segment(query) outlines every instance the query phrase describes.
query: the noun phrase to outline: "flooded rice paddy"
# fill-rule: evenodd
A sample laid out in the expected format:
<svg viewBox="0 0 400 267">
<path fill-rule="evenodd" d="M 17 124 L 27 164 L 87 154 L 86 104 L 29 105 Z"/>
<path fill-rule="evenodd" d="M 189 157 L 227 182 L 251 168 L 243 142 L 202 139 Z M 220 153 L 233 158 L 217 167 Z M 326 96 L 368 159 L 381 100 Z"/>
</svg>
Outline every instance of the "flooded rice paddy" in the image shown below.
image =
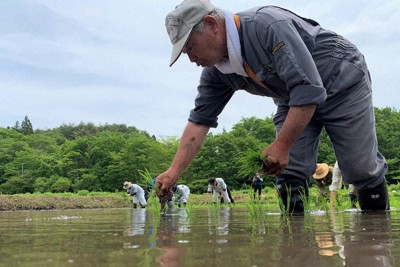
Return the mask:
<svg viewBox="0 0 400 267">
<path fill-rule="evenodd" d="M 0 212 L 0 266 L 231 266 L 285 266 L 314 266 L 369 266 L 400 266 L 400 222 L 400 213 L 396 211 L 364 214 L 358 211 L 347 211 L 335 213 L 325 212 L 315 212 L 302 216 L 287 217 L 270 213 L 252 214 L 246 207 L 210 207 L 186 209 L 176 209 L 162 216 L 155 214 L 149 209 L 116 209 L 49 211 Z"/>
</svg>

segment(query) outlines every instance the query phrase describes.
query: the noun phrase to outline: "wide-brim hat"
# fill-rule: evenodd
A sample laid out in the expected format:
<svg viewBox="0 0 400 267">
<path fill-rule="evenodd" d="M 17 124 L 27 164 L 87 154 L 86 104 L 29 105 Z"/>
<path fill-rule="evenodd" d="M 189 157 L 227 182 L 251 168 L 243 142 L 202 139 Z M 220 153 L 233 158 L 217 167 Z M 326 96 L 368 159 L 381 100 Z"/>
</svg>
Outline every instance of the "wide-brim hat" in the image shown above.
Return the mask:
<svg viewBox="0 0 400 267">
<path fill-rule="evenodd" d="M 127 189 L 131 187 L 132 183 L 127 181 L 125 181 L 123 187 L 125 189 Z"/>
<path fill-rule="evenodd" d="M 208 0 L 185 0 L 175 8 L 172 12 L 168 13 L 166 17 L 165 24 L 170 40 L 173 45 L 173 48 L 171 56 L 170 65 L 171 66 L 175 63 L 181 54 L 183 49 L 187 42 L 190 36 L 193 29 L 197 24 L 201 22 L 204 17 L 209 14 L 214 10 L 215 10 L 215 6 Z"/>
<path fill-rule="evenodd" d="M 325 177 L 328 173 L 330 169 L 328 164 L 324 163 L 319 163 L 321 164 L 317 164 L 317 167 L 315 173 L 313 174 L 313 178 L 316 179 L 321 179 Z"/>
</svg>

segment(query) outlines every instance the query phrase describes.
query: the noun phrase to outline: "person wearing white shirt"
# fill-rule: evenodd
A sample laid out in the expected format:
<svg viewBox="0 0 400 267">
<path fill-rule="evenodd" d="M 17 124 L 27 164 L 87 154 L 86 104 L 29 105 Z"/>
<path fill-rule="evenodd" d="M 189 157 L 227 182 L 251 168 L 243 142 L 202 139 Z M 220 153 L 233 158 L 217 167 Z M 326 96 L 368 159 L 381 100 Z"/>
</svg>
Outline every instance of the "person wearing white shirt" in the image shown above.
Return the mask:
<svg viewBox="0 0 400 267">
<path fill-rule="evenodd" d="M 322 163 L 318 164 L 315 172 L 313 176 L 319 191 L 322 195 L 326 195 L 325 187 L 328 186 L 329 188 L 329 195 L 331 207 L 335 207 L 335 199 L 337 195 L 337 190 L 342 187 L 342 182 L 343 178 L 342 177 L 341 172 L 338 166 L 337 160 L 333 168 L 326 163 Z M 354 187 L 351 183 L 349 186 L 349 195 L 351 202 L 352 208 L 356 208 L 357 198 L 355 192 Z"/>
<path fill-rule="evenodd" d="M 130 196 L 132 196 L 133 200 L 133 208 L 137 208 L 137 205 L 140 204 L 141 208 L 145 208 L 145 207 L 147 203 L 145 197 L 145 193 L 143 189 L 143 188 L 136 184 L 132 184 L 131 182 L 125 181 L 123 187 Z"/>
<path fill-rule="evenodd" d="M 177 204 L 178 202 L 178 208 L 179 206 L 180 208 L 182 203 L 185 207 L 189 198 L 190 190 L 188 186 L 184 185 L 176 185 L 172 187 L 172 193 L 176 196 L 178 197 Z"/>
<path fill-rule="evenodd" d="M 228 188 L 228 187 L 225 182 L 222 178 L 210 178 L 207 192 L 213 194 L 213 202 L 217 204 L 218 196 L 221 195 L 221 203 L 230 203 L 234 203 L 233 199 Z"/>
</svg>

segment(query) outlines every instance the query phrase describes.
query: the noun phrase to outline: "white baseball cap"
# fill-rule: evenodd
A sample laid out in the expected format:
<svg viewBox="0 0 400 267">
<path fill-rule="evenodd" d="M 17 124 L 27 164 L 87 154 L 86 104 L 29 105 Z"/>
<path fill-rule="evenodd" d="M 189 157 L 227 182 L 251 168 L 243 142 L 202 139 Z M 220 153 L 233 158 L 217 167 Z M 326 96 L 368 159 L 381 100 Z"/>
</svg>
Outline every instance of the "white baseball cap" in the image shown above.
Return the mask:
<svg viewBox="0 0 400 267">
<path fill-rule="evenodd" d="M 214 11 L 216 7 L 208 0 L 184 0 L 180 5 L 176 6 L 175 10 L 167 14 L 165 22 L 166 27 L 170 40 L 173 45 L 173 48 L 170 63 L 171 67 L 177 60 L 181 54 L 183 49 L 187 42 L 190 36 L 193 29 L 197 24 L 201 22 L 204 17 Z"/>
</svg>

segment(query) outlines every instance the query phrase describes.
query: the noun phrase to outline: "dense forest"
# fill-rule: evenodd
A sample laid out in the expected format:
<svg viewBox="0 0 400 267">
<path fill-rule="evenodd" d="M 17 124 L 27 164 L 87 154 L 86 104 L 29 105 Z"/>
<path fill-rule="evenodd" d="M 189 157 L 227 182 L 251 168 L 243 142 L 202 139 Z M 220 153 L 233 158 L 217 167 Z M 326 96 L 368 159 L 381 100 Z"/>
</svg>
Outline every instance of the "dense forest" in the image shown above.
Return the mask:
<svg viewBox="0 0 400 267">
<path fill-rule="evenodd" d="M 64 124 L 57 128 L 46 130 L 33 130 L 32 124 L 27 116 L 21 123 L 17 122 L 13 127 L 0 128 L 0 193 L 5 194 L 44 192 L 78 192 L 82 190 L 113 192 L 122 190 L 122 184 L 126 180 L 143 185 L 144 181 L 140 173 L 146 170 L 155 177 L 169 166 L 179 143 L 179 137 L 166 137 L 159 139 L 134 127 L 114 124 L 97 126 L 91 123 L 82 123 L 78 125 Z M 271 118 L 261 119 L 253 117 L 243 119 L 233 126 L 231 131 L 213 135 L 209 133 L 205 143 L 199 154 L 182 177 L 181 182 L 189 185 L 192 191 L 197 193 L 204 192 L 207 187 L 207 181 L 211 176 L 224 178 L 233 189 L 243 188 L 254 173 L 243 173 L 241 157 L 245 151 L 261 151 L 274 139 L 275 131 Z M 375 108 L 375 115 L 379 147 L 382 154 L 386 157 L 389 167 L 387 175 L 389 183 L 397 183 L 400 178 L 400 113 L 392 108 Z M 318 162 L 326 162 L 333 165 L 335 157 L 330 141 L 325 132 L 322 133 L 319 146 Z M 273 187 L 274 177 L 266 177 L 267 184 Z"/>
</svg>

